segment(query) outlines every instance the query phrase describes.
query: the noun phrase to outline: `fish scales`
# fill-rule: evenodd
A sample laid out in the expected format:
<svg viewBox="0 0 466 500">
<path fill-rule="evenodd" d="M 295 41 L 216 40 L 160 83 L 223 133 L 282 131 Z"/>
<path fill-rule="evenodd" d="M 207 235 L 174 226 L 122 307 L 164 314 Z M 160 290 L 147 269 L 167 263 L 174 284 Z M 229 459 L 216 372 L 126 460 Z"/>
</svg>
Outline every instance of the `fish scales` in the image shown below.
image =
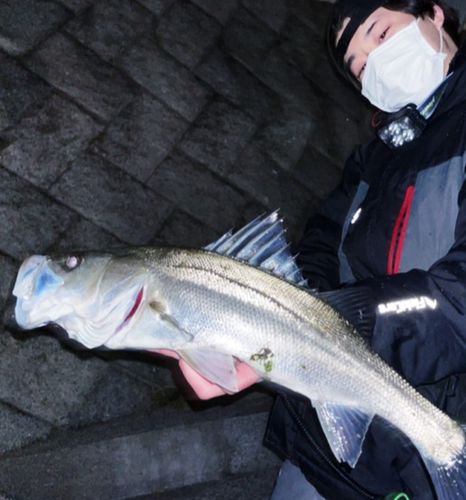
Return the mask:
<svg viewBox="0 0 466 500">
<path fill-rule="evenodd" d="M 199 309 L 199 325 L 203 325 L 198 338 L 200 343 L 205 342 L 233 353 L 238 358 L 249 361 L 252 354 L 263 348 L 269 348 L 274 354 L 274 367 L 271 374 L 264 373 L 260 363 L 251 361 L 263 377 L 288 387 L 292 387 L 312 400 L 332 399 L 365 408 L 388 420 L 410 437 L 413 442 L 431 456 L 444 454 L 443 462 L 447 462 L 465 444 L 459 425 L 447 425 L 452 421 L 413 390 L 398 374 L 375 355 L 348 322 L 323 301 L 296 286 L 243 263 L 215 254 L 207 254 L 202 251 L 190 251 L 189 258 L 175 250 L 170 250 L 165 257 L 160 254 L 154 259 L 159 263 L 158 270 L 164 270 L 172 283 L 180 280 L 173 292 L 183 298 L 178 305 L 191 320 L 197 315 L 188 308 Z M 450 431 L 455 436 L 452 440 L 447 433 L 441 437 L 453 442 L 453 449 L 448 444 L 442 452 L 441 440 L 431 438 L 439 427 Z M 313 354 L 311 346 L 321 339 L 331 341 L 319 344 L 319 355 Z M 368 379 L 380 391 L 363 391 Z M 219 320 L 206 327 L 204 319 L 213 317 Z M 227 311 L 233 319 L 227 326 L 223 320 Z M 188 290 L 187 285 L 196 286 L 206 290 Z M 218 294 L 224 295 L 227 303 L 218 301 Z M 339 387 L 338 393 L 332 394 L 330 388 Z M 307 364 L 314 368 L 307 370 L 299 368 Z M 212 304 L 217 304 L 217 310 L 210 309 Z M 209 292 L 217 294 L 214 301 Z M 231 323 L 240 325 L 232 330 Z M 296 366 L 290 374 L 289 366 Z M 367 370 L 367 362 L 371 365 L 371 370 Z M 403 411 L 407 407 L 411 408 L 410 412 Z M 173 302 L 167 294 L 167 302 Z M 350 369 L 353 376 L 347 377 Z"/>
</svg>

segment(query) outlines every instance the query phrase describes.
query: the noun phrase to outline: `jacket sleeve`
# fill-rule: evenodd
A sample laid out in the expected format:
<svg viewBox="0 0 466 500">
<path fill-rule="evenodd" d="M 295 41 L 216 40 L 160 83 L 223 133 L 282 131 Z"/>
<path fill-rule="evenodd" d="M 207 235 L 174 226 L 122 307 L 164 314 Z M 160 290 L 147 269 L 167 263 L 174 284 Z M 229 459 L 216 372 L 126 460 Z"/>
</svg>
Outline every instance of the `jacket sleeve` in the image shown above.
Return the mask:
<svg viewBox="0 0 466 500">
<path fill-rule="evenodd" d="M 376 309 L 375 326 L 370 341 L 374 350 L 412 384 L 417 385 L 433 383 L 453 374 L 466 373 L 466 183 L 464 183 L 459 196 L 459 213 L 455 228 L 455 241 L 448 253 L 437 261 L 426 271 L 415 269 L 405 273 L 363 280 L 354 284 L 355 287 L 368 287 Z"/>
<path fill-rule="evenodd" d="M 330 195 L 315 215 L 308 220 L 303 237 L 295 249 L 297 253 L 297 262 L 308 282 L 310 287 L 322 291 L 332 290 L 340 287 L 339 262 L 338 254 L 342 236 L 342 230 L 345 219 L 359 184 L 364 168 L 363 154 L 361 146 L 348 160 L 344 169 L 341 183 Z"/>
</svg>

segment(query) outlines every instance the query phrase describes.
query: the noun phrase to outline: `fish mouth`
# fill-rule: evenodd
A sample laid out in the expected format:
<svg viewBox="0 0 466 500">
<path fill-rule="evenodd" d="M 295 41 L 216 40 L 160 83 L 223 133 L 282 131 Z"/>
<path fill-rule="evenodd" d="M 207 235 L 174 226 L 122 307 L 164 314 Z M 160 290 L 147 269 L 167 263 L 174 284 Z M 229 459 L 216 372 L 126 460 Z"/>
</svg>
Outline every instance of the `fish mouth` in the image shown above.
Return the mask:
<svg viewBox="0 0 466 500">
<path fill-rule="evenodd" d="M 120 324 L 115 333 L 118 333 L 131 319 L 136 313 L 137 312 L 142 301 L 144 289 L 144 287 L 142 287 L 137 294 L 134 301 L 133 305 L 129 311 L 121 324 Z"/>
</svg>

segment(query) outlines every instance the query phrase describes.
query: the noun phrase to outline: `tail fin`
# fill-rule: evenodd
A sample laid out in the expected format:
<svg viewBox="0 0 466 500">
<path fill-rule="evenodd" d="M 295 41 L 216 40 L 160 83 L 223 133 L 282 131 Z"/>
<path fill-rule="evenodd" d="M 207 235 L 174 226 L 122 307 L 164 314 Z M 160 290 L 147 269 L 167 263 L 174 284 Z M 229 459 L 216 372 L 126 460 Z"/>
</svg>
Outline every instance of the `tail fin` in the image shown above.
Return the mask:
<svg viewBox="0 0 466 500">
<path fill-rule="evenodd" d="M 431 460 L 424 458 L 426 466 L 429 472 L 437 494 L 438 500 L 462 500 L 466 499 L 466 444 L 460 453 L 449 464 L 440 466 Z M 466 426 L 463 424 L 462 429 L 466 439 Z"/>
</svg>

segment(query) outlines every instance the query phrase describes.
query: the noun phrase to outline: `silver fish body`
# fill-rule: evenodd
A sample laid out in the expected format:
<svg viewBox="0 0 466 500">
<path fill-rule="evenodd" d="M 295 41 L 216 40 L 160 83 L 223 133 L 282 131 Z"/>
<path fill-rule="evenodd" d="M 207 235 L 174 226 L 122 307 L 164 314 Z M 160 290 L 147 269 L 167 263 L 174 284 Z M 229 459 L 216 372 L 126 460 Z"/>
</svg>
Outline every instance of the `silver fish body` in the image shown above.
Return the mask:
<svg viewBox="0 0 466 500">
<path fill-rule="evenodd" d="M 317 296 L 272 275 L 221 255 L 191 250 L 174 250 L 144 250 L 146 264 L 151 273 L 156 273 L 163 292 L 162 305 L 183 329 L 194 337 L 187 347 L 184 338 L 169 344 L 150 346 L 155 348 L 190 349 L 206 347 L 230 354 L 250 364 L 265 379 L 286 387 L 307 396 L 314 404 L 334 402 L 342 406 L 354 407 L 365 413 L 381 416 L 404 432 L 422 453 L 440 463 L 446 464 L 461 451 L 465 443 L 464 436 L 460 426 L 417 393 L 406 381 L 370 350 L 366 342 L 344 318 Z M 119 348 L 121 340 L 117 334 L 106 346 Z M 148 333 L 152 326 L 152 320 L 146 318 Z M 172 328 L 169 323 L 168 337 Z"/>
<path fill-rule="evenodd" d="M 435 483 L 440 500 L 463 498 L 466 489 L 462 464 L 465 447 L 465 435 L 462 427 L 421 396 L 401 377 L 373 352 L 352 326 L 322 298 L 291 282 L 231 257 L 208 250 L 141 248 L 115 254 L 84 254 L 68 265 L 69 258 L 30 257 L 20 269 L 14 292 L 17 297 L 16 318 L 22 328 L 33 328 L 52 322 L 61 325 L 72 338 L 91 348 L 103 345 L 113 349 L 174 349 L 189 363 L 207 378 L 232 391 L 236 390 L 233 357 L 249 363 L 261 377 L 307 396 L 313 403 L 336 457 L 354 466 L 359 456 L 365 433 L 373 416 L 378 415 L 400 429 L 415 445 L 423 457 Z"/>
</svg>

